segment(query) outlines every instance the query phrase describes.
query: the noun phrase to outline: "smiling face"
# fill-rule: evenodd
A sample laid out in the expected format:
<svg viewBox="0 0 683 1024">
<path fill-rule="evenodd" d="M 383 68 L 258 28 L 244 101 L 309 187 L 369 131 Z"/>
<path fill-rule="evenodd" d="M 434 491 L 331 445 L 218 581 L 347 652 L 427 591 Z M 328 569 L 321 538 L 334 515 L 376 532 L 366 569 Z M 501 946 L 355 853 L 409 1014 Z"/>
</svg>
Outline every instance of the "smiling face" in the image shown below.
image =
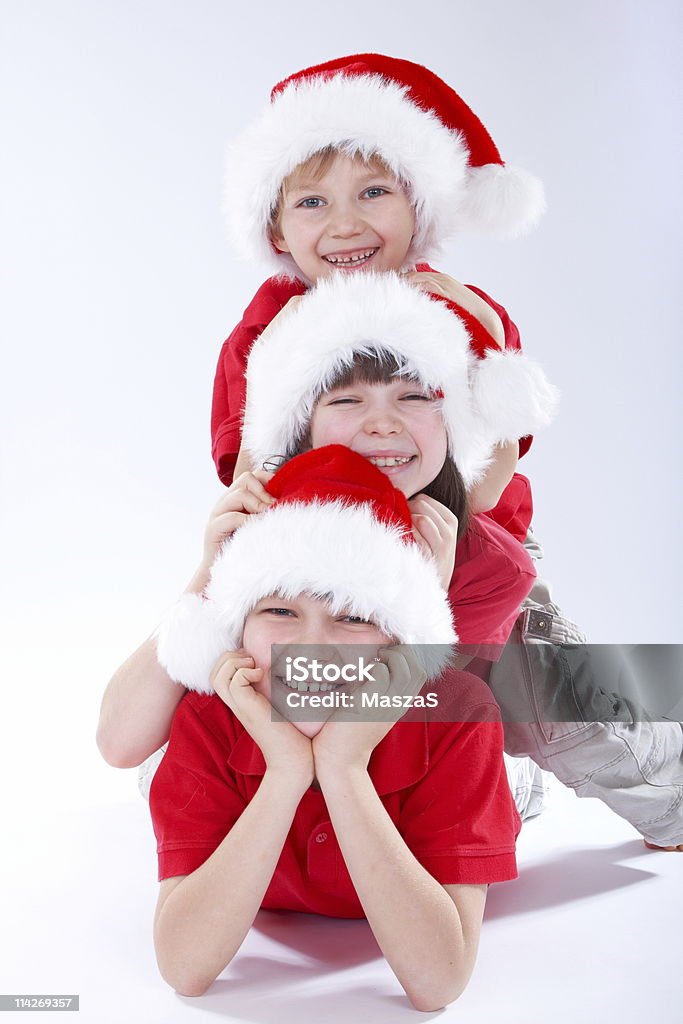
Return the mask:
<svg viewBox="0 0 683 1024">
<path fill-rule="evenodd" d="M 385 384 L 358 379 L 334 388 L 321 396 L 314 409 L 310 425 L 310 439 L 313 449 L 330 444 L 342 444 L 368 459 L 390 478 L 393 485 L 409 498 L 420 492 L 437 478 L 446 460 L 448 445 L 446 431 L 438 398 L 420 385 L 398 376 Z"/>
<path fill-rule="evenodd" d="M 318 686 L 314 683 L 297 683 L 290 685 L 285 681 L 285 662 L 286 652 L 282 652 L 276 664 L 271 664 L 271 645 L 292 646 L 306 645 L 306 655 L 318 657 L 321 662 L 342 666 L 354 660 L 359 652 L 353 652 L 358 646 L 366 660 L 373 657 L 377 650 L 393 641 L 373 623 L 344 613 L 333 615 L 324 601 L 304 595 L 291 599 L 284 599 L 274 594 L 261 600 L 246 618 L 243 632 L 242 645 L 254 660 L 255 666 L 264 670 L 263 679 L 254 687 L 285 717 L 291 721 L 292 711 L 287 708 L 286 699 L 294 688 L 306 693 Z M 324 725 L 324 721 L 292 722 L 303 733 L 311 738 L 316 735 Z M 349 683 L 320 683 L 319 690 L 352 690 Z M 292 650 L 295 656 L 302 651 Z M 319 654 L 311 648 L 319 647 Z"/>
<path fill-rule="evenodd" d="M 404 189 L 390 171 L 377 161 L 367 163 L 359 158 L 335 152 L 318 170 L 310 162 L 293 173 L 284 184 L 277 222 L 272 231 L 274 243 L 279 250 L 289 253 L 306 278 L 312 282 L 330 275 L 356 273 L 367 268 L 376 272 L 400 269 L 404 266 L 415 229 L 415 215 L 411 202 Z"/>
</svg>

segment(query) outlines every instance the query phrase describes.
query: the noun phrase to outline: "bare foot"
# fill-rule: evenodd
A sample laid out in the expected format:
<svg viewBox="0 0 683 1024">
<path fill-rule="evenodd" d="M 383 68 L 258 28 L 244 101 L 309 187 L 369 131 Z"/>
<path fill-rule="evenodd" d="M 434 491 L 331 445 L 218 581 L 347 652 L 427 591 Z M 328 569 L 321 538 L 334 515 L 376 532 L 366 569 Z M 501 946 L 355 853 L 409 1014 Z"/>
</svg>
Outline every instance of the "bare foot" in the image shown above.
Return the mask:
<svg viewBox="0 0 683 1024">
<path fill-rule="evenodd" d="M 666 846 L 658 846 L 649 842 L 644 839 L 644 845 L 649 849 L 671 852 L 683 852 L 683 843 L 678 845 Z"/>
</svg>

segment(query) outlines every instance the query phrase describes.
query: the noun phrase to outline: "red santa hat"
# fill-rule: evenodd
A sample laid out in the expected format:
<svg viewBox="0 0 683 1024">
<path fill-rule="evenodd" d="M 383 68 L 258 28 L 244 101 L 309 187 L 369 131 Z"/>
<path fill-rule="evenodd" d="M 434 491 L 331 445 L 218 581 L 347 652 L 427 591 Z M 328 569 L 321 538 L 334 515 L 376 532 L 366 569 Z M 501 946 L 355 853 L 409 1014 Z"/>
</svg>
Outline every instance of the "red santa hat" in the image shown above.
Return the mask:
<svg viewBox="0 0 683 1024">
<path fill-rule="evenodd" d="M 428 295 L 396 274 L 358 274 L 322 279 L 258 338 L 251 349 L 247 369 L 247 399 L 242 440 L 256 466 L 275 456 L 291 457 L 307 432 L 316 401 L 359 355 L 392 355 L 403 373 L 414 377 L 426 389 L 443 394 L 441 408 L 447 432 L 450 454 L 469 488 L 480 478 L 490 459 L 494 445 L 512 441 L 538 430 L 551 420 L 558 396 L 538 365 L 520 352 L 501 351 L 494 342 L 473 352 L 467 328 L 441 297 Z"/>
<path fill-rule="evenodd" d="M 361 456 L 338 444 L 305 453 L 281 467 L 266 487 L 278 501 L 263 513 L 252 515 L 226 542 L 214 563 L 208 585 L 202 595 L 186 594 L 178 601 L 160 627 L 157 636 L 158 658 L 172 678 L 192 690 L 213 693 L 208 677 L 221 654 L 240 647 L 245 618 L 261 599 L 275 593 L 289 600 L 302 594 L 326 600 L 333 614 L 346 613 L 371 620 L 398 643 L 416 645 L 416 653 L 430 677 L 437 677 L 449 661 L 451 646 L 457 639 L 447 595 L 439 580 L 435 563 L 426 557 L 414 541 L 411 518 L 405 497 L 393 486 L 387 476 Z"/>
<path fill-rule="evenodd" d="M 461 98 L 433 72 L 413 62 L 376 54 L 360 54 L 344 57 L 301 70 L 273 87 L 270 104 L 228 150 L 225 205 L 234 245 L 245 257 L 268 261 L 280 272 L 298 273 L 289 256 L 273 249 L 268 227 L 284 180 L 296 167 L 327 146 L 367 158 L 378 154 L 398 178 L 408 184 L 415 207 L 417 226 L 408 259 L 413 263 L 437 256 L 443 242 L 459 229 L 475 229 L 503 236 L 519 235 L 534 226 L 546 208 L 541 181 L 521 169 L 505 164 L 485 126 Z"/>
</svg>

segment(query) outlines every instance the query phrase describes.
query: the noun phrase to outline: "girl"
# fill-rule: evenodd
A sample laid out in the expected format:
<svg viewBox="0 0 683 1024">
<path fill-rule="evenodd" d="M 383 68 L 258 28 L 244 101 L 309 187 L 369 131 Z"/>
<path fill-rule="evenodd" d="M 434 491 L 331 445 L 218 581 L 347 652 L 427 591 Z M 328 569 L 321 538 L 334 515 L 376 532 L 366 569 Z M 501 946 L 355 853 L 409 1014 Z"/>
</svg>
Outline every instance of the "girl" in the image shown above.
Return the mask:
<svg viewBox="0 0 683 1024">
<path fill-rule="evenodd" d="M 158 842 L 160 890 L 154 932 L 159 967 L 164 978 L 183 995 L 201 995 L 237 952 L 260 906 L 348 917 L 366 916 L 381 949 L 416 1009 L 435 1010 L 454 1000 L 466 986 L 474 964 L 488 883 L 515 877 L 514 840 L 519 824 L 503 769 L 501 724 L 489 690 L 473 676 L 446 669 L 437 692 L 449 691 L 458 722 L 338 721 L 335 713 L 324 723 L 300 725 L 271 719 L 270 702 L 290 691 L 271 656 L 272 645 L 325 644 L 326 662 L 343 659 L 347 645 L 363 644 L 374 656 L 373 688 L 384 693 L 417 693 L 427 674 L 420 664 L 420 652 L 428 649 L 435 677 L 443 670 L 447 642 L 455 638 L 449 606 L 433 562 L 415 545 L 407 501 L 379 469 L 346 448 L 328 445 L 297 457 L 276 473 L 266 488 L 275 502 L 232 534 L 215 563 L 204 596 L 185 595 L 161 627 L 158 653 L 173 677 L 191 679 L 195 689 L 178 705 L 167 750 L 152 783 L 150 805 Z M 233 648 L 212 667 L 215 651 Z"/>
</svg>

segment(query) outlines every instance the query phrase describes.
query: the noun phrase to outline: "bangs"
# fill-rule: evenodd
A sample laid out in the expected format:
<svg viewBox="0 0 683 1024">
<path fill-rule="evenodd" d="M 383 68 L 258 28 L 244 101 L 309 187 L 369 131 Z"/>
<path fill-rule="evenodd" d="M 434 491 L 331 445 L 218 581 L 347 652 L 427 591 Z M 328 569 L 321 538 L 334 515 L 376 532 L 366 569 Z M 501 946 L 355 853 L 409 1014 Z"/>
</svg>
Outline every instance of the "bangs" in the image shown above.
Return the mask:
<svg viewBox="0 0 683 1024">
<path fill-rule="evenodd" d="M 393 382 L 397 377 L 423 387 L 418 375 L 414 371 L 410 371 L 404 363 L 399 362 L 395 355 L 385 350 L 374 353 L 356 353 L 351 364 L 341 369 L 333 376 L 326 379 L 323 387 L 318 397 L 325 392 L 350 386 L 357 383 L 378 384 L 387 384 Z"/>
</svg>

